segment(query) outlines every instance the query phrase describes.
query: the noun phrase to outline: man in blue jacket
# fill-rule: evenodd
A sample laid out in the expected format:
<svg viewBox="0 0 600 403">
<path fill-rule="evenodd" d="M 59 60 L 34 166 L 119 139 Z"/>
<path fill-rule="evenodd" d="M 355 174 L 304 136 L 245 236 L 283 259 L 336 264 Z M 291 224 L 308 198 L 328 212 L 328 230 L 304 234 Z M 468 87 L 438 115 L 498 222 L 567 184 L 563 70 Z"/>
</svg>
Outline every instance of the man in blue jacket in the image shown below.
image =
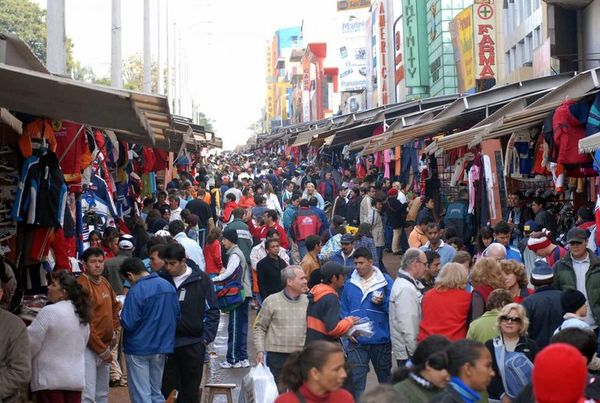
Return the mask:
<svg viewBox="0 0 600 403">
<path fill-rule="evenodd" d="M 179 403 L 199 402 L 199 387 L 201 382 L 206 346 L 213 341 L 217 333 L 220 315 L 217 299 L 212 282 L 207 274 L 197 268 L 190 267 L 186 261 L 186 252 L 182 245 L 175 243 L 166 246 L 161 252 L 160 257 L 165 263 L 165 267 L 159 274 L 175 286 L 181 312 L 180 319 L 177 324 L 174 353 L 167 355 L 162 385 L 162 392 L 165 397 L 174 389 L 178 390 L 179 394 L 177 399 Z"/>
<path fill-rule="evenodd" d="M 352 368 L 351 378 L 354 389 L 354 397 L 356 401 L 360 401 L 360 396 L 365 389 L 367 374 L 369 370 L 369 360 L 373 364 L 379 383 L 389 383 L 390 379 L 392 362 L 391 344 L 388 313 L 389 299 L 393 281 L 388 274 L 383 274 L 377 267 L 373 266 L 373 257 L 369 249 L 360 247 L 354 251 L 354 263 L 355 269 L 350 278 L 345 284 L 341 299 L 340 318 L 352 317 L 367 318 L 373 323 L 373 333 L 370 337 L 350 335 L 350 342 L 347 348 L 347 361 Z"/>
<path fill-rule="evenodd" d="M 122 262 L 120 270 L 121 274 L 133 285 L 129 291 L 121 315 L 121 322 L 124 332 L 124 350 L 127 366 L 129 385 L 129 392 L 132 402 L 160 402 L 163 398 L 160 386 L 162 381 L 165 359 L 165 355 L 174 352 L 176 326 L 180 316 L 180 311 L 175 288 L 167 281 L 159 277 L 157 273 L 149 273 L 140 259 L 133 257 L 129 257 Z"/>
</svg>

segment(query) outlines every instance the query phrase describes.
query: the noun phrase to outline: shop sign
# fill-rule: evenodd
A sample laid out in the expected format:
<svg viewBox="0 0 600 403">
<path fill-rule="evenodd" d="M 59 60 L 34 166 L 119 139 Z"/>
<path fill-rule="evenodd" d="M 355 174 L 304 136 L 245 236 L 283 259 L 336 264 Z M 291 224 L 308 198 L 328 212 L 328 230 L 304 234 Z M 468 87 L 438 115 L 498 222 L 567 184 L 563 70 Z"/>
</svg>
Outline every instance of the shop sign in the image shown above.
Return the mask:
<svg viewBox="0 0 600 403">
<path fill-rule="evenodd" d="M 302 122 L 310 122 L 311 120 L 310 107 L 310 91 L 303 90 L 302 95 Z"/>
<path fill-rule="evenodd" d="M 352 10 L 356 9 L 367 8 L 371 6 L 371 1 L 369 0 L 338 0 L 337 3 L 337 11 L 341 11 Z"/>
<path fill-rule="evenodd" d="M 348 91 L 361 90 L 367 88 L 367 60 L 366 37 L 366 20 L 362 19 L 346 20 L 341 22 L 339 54 L 340 59 L 339 70 L 339 85 L 341 91 Z"/>
<path fill-rule="evenodd" d="M 388 104 L 388 77 L 387 52 L 386 17 L 384 4 L 383 0 L 379 5 L 378 27 L 379 49 L 379 55 L 380 63 L 378 77 L 381 83 L 381 100 L 380 105 L 384 105 Z"/>
<path fill-rule="evenodd" d="M 406 87 L 420 87 L 429 85 L 427 42 L 426 7 L 426 1 L 420 0 L 403 0 L 403 14 L 404 48 L 404 59 Z"/>
<path fill-rule="evenodd" d="M 403 56 L 404 52 L 403 33 L 403 29 L 402 16 L 400 16 L 394 24 L 394 51 L 395 73 L 394 81 L 396 92 L 396 102 L 404 100 L 406 96 L 405 77 L 405 70 Z"/>
<path fill-rule="evenodd" d="M 462 11 L 450 22 L 449 26 L 454 52 L 457 73 L 458 85 L 458 89 L 460 93 L 467 93 L 475 89 L 475 72 L 474 49 L 473 16 L 473 7 L 468 7 Z"/>
<path fill-rule="evenodd" d="M 474 5 L 474 25 L 475 29 L 474 36 L 474 41 L 476 45 L 475 59 L 476 61 L 476 70 L 475 75 L 477 79 L 495 79 L 497 74 L 496 53 L 496 43 L 495 12 L 493 0 L 477 0 Z"/>
</svg>

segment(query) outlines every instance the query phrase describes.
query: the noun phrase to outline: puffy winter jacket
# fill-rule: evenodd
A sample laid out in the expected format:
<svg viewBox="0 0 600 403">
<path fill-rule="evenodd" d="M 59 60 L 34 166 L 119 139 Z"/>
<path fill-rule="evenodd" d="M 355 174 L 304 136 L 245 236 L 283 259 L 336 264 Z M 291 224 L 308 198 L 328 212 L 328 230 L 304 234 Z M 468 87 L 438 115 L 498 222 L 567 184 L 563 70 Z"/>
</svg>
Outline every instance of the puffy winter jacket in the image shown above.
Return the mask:
<svg viewBox="0 0 600 403">
<path fill-rule="evenodd" d="M 564 101 L 556 110 L 553 119 L 553 126 L 555 146 L 558 148 L 558 155 L 557 162 L 561 164 L 583 164 L 591 162 L 591 158 L 589 154 L 579 154 L 578 144 L 580 139 L 585 138 L 585 126 L 589 112 L 589 107 L 584 103 L 575 103 L 572 101 Z"/>
</svg>

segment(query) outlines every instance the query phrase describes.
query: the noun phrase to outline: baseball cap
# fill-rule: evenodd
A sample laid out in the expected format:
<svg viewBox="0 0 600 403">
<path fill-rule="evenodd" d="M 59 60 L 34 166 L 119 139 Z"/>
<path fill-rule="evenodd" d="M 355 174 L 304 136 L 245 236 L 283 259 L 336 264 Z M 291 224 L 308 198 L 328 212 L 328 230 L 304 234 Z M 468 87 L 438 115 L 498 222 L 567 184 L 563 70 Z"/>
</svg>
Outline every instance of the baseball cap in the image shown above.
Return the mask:
<svg viewBox="0 0 600 403">
<path fill-rule="evenodd" d="M 523 228 L 525 232 L 532 232 L 541 231 L 542 227 L 535 221 L 533 220 L 529 220 L 527 221 L 526 221 Z"/>
<path fill-rule="evenodd" d="M 348 233 L 344 234 L 343 234 L 340 241 L 342 244 L 347 243 L 351 243 L 354 241 L 354 237 L 352 234 Z"/>
<path fill-rule="evenodd" d="M 583 242 L 587 241 L 588 236 L 586 231 L 578 228 L 574 228 L 570 230 L 569 231 L 567 235 L 567 241 L 568 243 L 575 242 Z"/>
</svg>

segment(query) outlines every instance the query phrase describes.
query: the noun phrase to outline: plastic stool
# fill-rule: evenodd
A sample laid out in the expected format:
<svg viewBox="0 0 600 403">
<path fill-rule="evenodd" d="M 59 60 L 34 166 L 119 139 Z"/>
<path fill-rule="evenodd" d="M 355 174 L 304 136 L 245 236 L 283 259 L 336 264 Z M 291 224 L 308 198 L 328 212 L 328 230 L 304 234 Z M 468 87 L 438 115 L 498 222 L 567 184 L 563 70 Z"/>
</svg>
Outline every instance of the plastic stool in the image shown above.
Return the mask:
<svg viewBox="0 0 600 403">
<path fill-rule="evenodd" d="M 228 403 L 233 403 L 232 390 L 237 386 L 234 384 L 205 384 L 205 388 L 209 391 L 207 403 L 211 403 L 214 402 L 214 397 L 218 395 L 226 395 Z"/>
</svg>

